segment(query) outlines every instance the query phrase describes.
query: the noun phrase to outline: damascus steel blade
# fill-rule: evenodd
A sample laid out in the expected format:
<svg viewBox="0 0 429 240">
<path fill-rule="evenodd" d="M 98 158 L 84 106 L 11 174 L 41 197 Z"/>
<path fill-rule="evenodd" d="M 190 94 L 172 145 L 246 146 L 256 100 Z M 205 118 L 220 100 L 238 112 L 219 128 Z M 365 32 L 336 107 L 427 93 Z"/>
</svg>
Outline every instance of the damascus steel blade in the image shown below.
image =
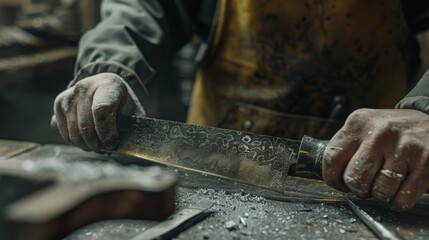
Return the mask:
<svg viewBox="0 0 429 240">
<path fill-rule="evenodd" d="M 196 171 L 279 191 L 283 190 L 288 171 L 291 164 L 296 163 L 300 142 L 281 138 L 250 133 L 210 127 L 205 127 L 156 119 L 121 116 L 118 121 L 121 143 L 113 152 L 145 159 L 170 166 Z"/>
</svg>

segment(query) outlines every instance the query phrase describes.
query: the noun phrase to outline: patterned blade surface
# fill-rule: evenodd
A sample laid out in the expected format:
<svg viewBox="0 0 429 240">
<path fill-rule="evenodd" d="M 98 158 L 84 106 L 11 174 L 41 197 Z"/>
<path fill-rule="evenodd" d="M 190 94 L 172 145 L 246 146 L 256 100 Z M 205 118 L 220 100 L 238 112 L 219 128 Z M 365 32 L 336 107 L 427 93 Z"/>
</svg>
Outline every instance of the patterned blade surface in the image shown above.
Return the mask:
<svg viewBox="0 0 429 240">
<path fill-rule="evenodd" d="M 250 133 L 210 127 L 197 126 L 183 123 L 147 118 L 121 116 L 119 120 L 119 127 L 121 143 L 113 152 L 117 153 L 132 156 L 171 166 L 200 172 L 278 191 L 284 191 L 288 170 L 291 164 L 295 163 L 300 143 L 299 141 Z"/>
</svg>

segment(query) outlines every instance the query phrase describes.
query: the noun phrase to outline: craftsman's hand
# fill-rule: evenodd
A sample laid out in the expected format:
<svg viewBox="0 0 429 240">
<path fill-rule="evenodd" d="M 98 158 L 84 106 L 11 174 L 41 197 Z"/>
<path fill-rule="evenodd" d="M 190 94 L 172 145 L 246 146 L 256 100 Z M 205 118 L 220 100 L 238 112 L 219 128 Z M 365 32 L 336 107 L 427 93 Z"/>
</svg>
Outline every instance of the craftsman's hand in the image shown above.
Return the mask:
<svg viewBox="0 0 429 240">
<path fill-rule="evenodd" d="M 116 124 L 116 120 L 117 114 L 138 115 L 144 117 L 145 113 L 141 104 L 133 100 L 128 92 L 126 84 L 122 78 L 115 74 L 109 73 L 104 73 L 83 79 L 78 82 L 72 87 L 59 94 L 55 100 L 54 107 L 54 111 L 57 121 L 59 131 L 63 139 L 68 142 L 78 146 L 84 150 L 90 151 L 90 150 L 99 152 L 103 149 L 114 149 L 119 142 L 119 137 Z"/>
<path fill-rule="evenodd" d="M 364 198 L 371 197 L 379 201 L 390 204 L 393 209 L 400 211 L 407 210 L 413 207 L 416 202 L 429 188 L 429 115 L 416 110 L 399 109 L 395 110 L 380 110 L 362 109 L 356 111 L 349 116 L 345 124 L 330 141 L 324 153 L 323 166 L 323 176 L 328 185 L 345 192 L 350 191 L 359 197 Z"/>
</svg>

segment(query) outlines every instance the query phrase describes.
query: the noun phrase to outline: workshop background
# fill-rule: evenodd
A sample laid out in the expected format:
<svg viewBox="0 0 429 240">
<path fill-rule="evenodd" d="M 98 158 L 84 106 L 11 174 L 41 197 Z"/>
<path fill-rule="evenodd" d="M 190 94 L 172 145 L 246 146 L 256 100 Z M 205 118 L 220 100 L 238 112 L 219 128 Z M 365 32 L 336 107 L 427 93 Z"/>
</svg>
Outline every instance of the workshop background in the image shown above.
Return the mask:
<svg viewBox="0 0 429 240">
<path fill-rule="evenodd" d="M 78 40 L 83 33 L 97 24 L 100 18 L 99 7 L 101 0 L 0 0 L 0 138 L 4 139 L 21 140 L 45 143 L 62 143 L 58 133 L 49 127 L 52 111 L 53 102 L 57 94 L 66 88 L 67 83 L 73 78 L 73 68 L 77 51 Z M 179 52 L 169 69 L 148 84 L 149 94 L 144 104 L 149 116 L 171 120 L 184 121 L 192 89 L 194 74 L 197 65 L 194 60 L 199 46 L 199 40 L 195 38 Z M 420 33 L 417 37 L 420 45 L 420 76 L 429 66 L 429 31 Z"/>
</svg>

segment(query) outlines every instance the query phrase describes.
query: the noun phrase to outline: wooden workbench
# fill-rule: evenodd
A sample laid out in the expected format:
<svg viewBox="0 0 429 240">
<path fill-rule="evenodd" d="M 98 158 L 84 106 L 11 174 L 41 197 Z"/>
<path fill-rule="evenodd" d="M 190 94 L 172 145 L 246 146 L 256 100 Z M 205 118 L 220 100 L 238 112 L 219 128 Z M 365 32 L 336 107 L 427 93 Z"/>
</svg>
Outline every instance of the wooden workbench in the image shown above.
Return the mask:
<svg viewBox="0 0 429 240">
<path fill-rule="evenodd" d="M 296 187 L 284 194 L 254 188 L 250 186 L 190 172 L 177 171 L 180 180 L 176 196 L 176 211 L 203 202 L 210 202 L 214 204 L 211 209 L 214 213 L 207 218 L 178 235 L 176 239 L 378 239 L 351 210 L 344 200 L 339 198 L 336 192 L 332 192 L 332 197 L 327 196 L 322 182 L 308 182 L 305 186 L 298 181 Z M 100 159 L 113 160 L 125 165 L 134 164 L 145 165 L 144 161 L 121 157 L 102 155 L 84 152 L 75 147 L 55 145 L 41 145 L 34 143 L 4 141 L 0 139 L 0 161 L 19 161 L 27 159 L 41 159 L 49 157 L 60 157 L 65 159 L 82 160 Z M 66 239 L 130 239 L 157 223 L 152 221 L 118 219 L 100 222 L 84 227 L 69 235 Z M 420 225 L 421 231 L 416 231 L 415 226 L 411 234 L 401 236 L 405 238 L 414 239 L 419 238 L 424 239 L 429 229 L 429 223 Z M 393 221 L 391 216 L 385 227 L 406 230 L 410 228 L 398 222 Z M 426 198 L 422 208 L 428 209 L 429 203 Z M 376 211 L 377 207 L 371 208 Z"/>
</svg>

